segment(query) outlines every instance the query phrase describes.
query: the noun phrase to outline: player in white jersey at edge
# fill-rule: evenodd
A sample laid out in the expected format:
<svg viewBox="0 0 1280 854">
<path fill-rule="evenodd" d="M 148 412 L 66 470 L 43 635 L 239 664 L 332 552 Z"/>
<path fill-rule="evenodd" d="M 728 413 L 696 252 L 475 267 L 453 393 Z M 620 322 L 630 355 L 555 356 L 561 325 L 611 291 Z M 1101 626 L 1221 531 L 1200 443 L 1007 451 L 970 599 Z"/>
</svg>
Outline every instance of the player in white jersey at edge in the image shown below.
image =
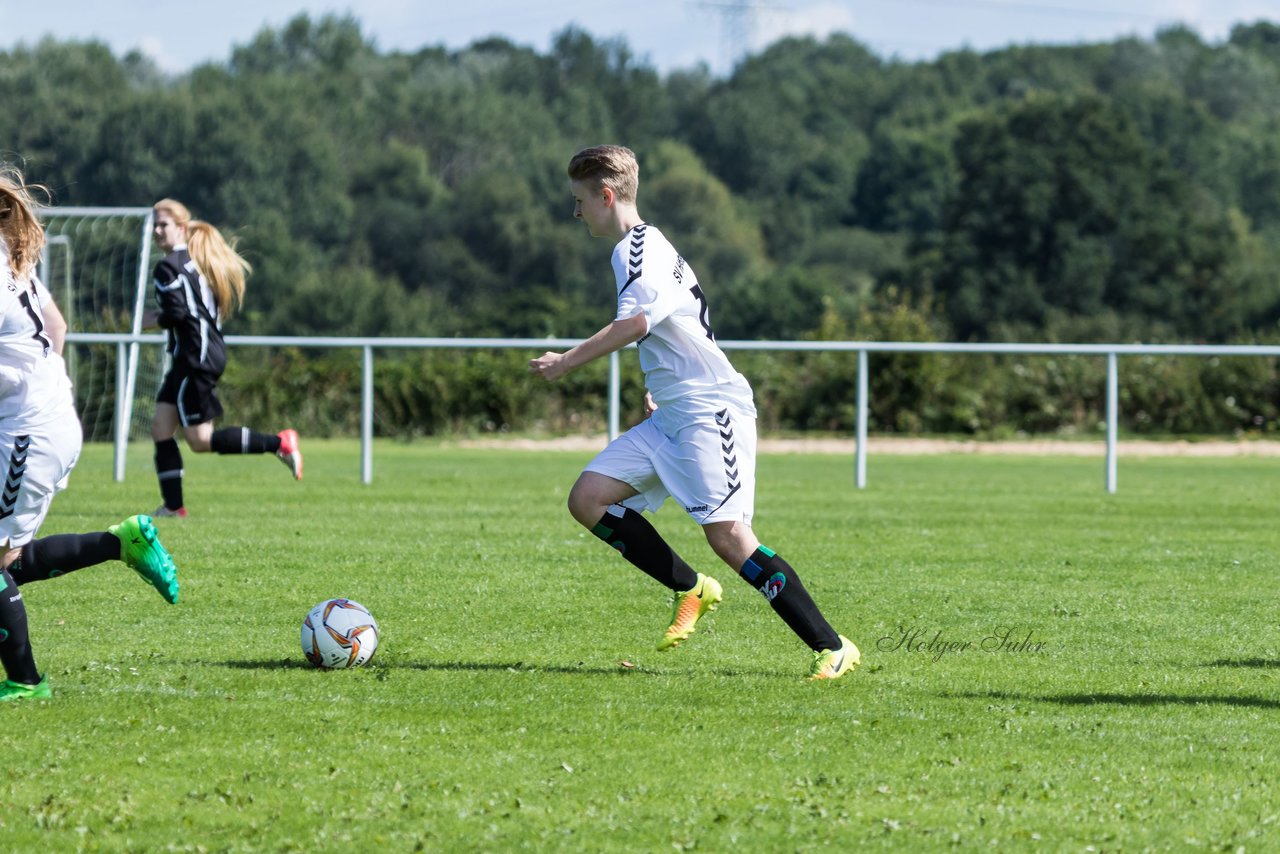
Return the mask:
<svg viewBox="0 0 1280 854">
<path fill-rule="evenodd" d="M 87 534 L 63 534 L 34 539 L 57 492 L 65 488 L 82 446 L 82 431 L 62 353 L 67 328 L 65 320 L 34 270 L 46 237 L 34 211 L 32 190 L 15 167 L 0 165 L 0 464 L 5 472 L 0 497 L 0 657 L 7 678 L 0 683 L 0 702 L 51 697 L 48 679 L 37 670 L 30 645 L 28 619 L 20 586 L 117 559 L 134 569 L 172 604 L 178 600 L 177 569 L 158 539 L 151 518 L 135 515 L 106 530 Z"/>
<path fill-rule="evenodd" d="M 618 239 L 611 258 L 619 300 L 615 319 L 587 340 L 564 353 L 548 352 L 530 362 L 530 371 L 550 381 L 636 341 L 646 382 L 646 419 L 610 443 L 582 472 L 569 494 L 569 511 L 577 521 L 675 594 L 672 619 L 657 648 L 670 650 L 692 635 L 700 618 L 722 601 L 722 587 L 713 577 L 696 572 L 676 554 L 641 512 L 656 511 L 667 497 L 673 498 L 702 528 L 712 551 L 766 597 L 775 612 L 813 652 L 809 679 L 838 679 L 861 661 L 858 648 L 826 621 L 792 567 L 778 554 L 758 541 L 752 527 L 755 483 L 756 431 L 752 389 L 714 340 L 706 298 L 693 271 L 657 227 L 646 223 L 637 212 L 639 169 L 634 153 L 625 147 L 608 145 L 586 148 L 573 156 L 568 167 L 575 217 L 585 223 L 592 236 Z"/>
</svg>

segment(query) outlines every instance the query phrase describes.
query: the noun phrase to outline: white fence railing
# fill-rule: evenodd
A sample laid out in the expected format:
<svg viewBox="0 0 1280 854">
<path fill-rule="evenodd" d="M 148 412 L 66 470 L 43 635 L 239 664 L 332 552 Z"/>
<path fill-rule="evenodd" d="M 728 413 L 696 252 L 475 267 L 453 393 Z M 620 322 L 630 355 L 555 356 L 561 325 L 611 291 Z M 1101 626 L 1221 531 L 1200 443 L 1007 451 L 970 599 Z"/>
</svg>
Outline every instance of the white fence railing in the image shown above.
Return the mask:
<svg viewBox="0 0 1280 854">
<path fill-rule="evenodd" d="M 725 350 L 857 352 L 855 484 L 859 489 L 866 486 L 869 353 L 964 353 L 1101 356 L 1107 359 L 1105 485 L 1107 493 L 1117 492 L 1118 356 L 1280 356 L 1280 346 L 1243 345 L 1068 344 L 824 341 L 719 341 Z M 562 351 L 580 343 L 581 339 L 549 338 L 446 338 L 227 336 L 228 346 L 263 346 L 361 349 L 362 353 L 361 473 L 363 483 L 372 483 L 373 397 L 373 352 L 378 349 L 528 349 L 534 356 L 549 349 Z M 116 393 L 115 480 L 124 481 L 129 416 L 134 392 L 131 379 L 139 345 L 164 343 L 163 334 L 68 333 L 69 342 L 115 344 L 118 349 Z M 608 390 L 608 435 L 611 440 L 620 432 L 620 371 L 619 352 L 610 355 Z"/>
</svg>

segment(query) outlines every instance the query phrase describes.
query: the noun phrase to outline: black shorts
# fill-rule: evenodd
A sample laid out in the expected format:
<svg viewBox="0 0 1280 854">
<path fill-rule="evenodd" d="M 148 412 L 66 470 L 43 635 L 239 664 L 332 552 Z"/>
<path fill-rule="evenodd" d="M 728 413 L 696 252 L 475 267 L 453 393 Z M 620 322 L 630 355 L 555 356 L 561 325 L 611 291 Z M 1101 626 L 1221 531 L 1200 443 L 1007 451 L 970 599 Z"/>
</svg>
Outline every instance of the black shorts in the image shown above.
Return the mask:
<svg viewBox="0 0 1280 854">
<path fill-rule="evenodd" d="M 181 425 L 186 427 L 212 421 L 223 414 L 223 408 L 217 393 L 216 384 L 219 377 L 200 371 L 192 371 L 175 365 L 165 377 L 156 397 L 157 403 L 167 403 L 176 406 Z"/>
</svg>

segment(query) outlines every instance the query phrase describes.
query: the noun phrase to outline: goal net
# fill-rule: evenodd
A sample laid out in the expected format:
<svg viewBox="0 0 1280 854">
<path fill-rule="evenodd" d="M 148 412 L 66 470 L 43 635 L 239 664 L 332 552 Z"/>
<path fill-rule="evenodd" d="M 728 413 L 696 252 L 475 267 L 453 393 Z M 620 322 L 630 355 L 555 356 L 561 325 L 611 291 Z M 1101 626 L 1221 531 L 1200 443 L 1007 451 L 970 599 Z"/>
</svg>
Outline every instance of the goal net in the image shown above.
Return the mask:
<svg viewBox="0 0 1280 854">
<path fill-rule="evenodd" d="M 140 333 L 142 312 L 150 303 L 152 255 L 151 208 L 54 208 L 39 210 L 48 241 L 38 271 L 66 319 L 71 335 L 82 339 L 68 342 L 65 355 L 87 441 L 116 441 L 117 451 L 117 480 L 123 477 L 122 454 L 129 439 L 148 435 L 154 395 L 163 373 L 164 351 L 160 345 L 91 340 L 95 333 Z"/>
</svg>

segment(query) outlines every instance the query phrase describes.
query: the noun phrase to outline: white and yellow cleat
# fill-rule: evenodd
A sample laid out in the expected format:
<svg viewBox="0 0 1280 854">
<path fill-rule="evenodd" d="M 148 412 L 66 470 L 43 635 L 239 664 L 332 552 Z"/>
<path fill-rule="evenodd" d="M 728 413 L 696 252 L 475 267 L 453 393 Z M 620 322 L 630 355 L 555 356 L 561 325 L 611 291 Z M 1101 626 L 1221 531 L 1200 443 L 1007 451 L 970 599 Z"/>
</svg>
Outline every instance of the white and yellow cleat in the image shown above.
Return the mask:
<svg viewBox="0 0 1280 854">
<path fill-rule="evenodd" d="M 699 573 L 697 582 L 691 590 L 674 593 L 673 613 L 671 623 L 656 647 L 659 651 L 673 648 L 685 640 L 695 631 L 697 623 L 704 614 L 714 610 L 722 599 L 722 587 L 714 578 Z"/>
<path fill-rule="evenodd" d="M 840 635 L 841 645 L 839 649 L 817 651 L 813 653 L 813 659 L 808 680 L 812 681 L 838 678 L 860 664 L 860 651 L 850 640 Z"/>
</svg>

